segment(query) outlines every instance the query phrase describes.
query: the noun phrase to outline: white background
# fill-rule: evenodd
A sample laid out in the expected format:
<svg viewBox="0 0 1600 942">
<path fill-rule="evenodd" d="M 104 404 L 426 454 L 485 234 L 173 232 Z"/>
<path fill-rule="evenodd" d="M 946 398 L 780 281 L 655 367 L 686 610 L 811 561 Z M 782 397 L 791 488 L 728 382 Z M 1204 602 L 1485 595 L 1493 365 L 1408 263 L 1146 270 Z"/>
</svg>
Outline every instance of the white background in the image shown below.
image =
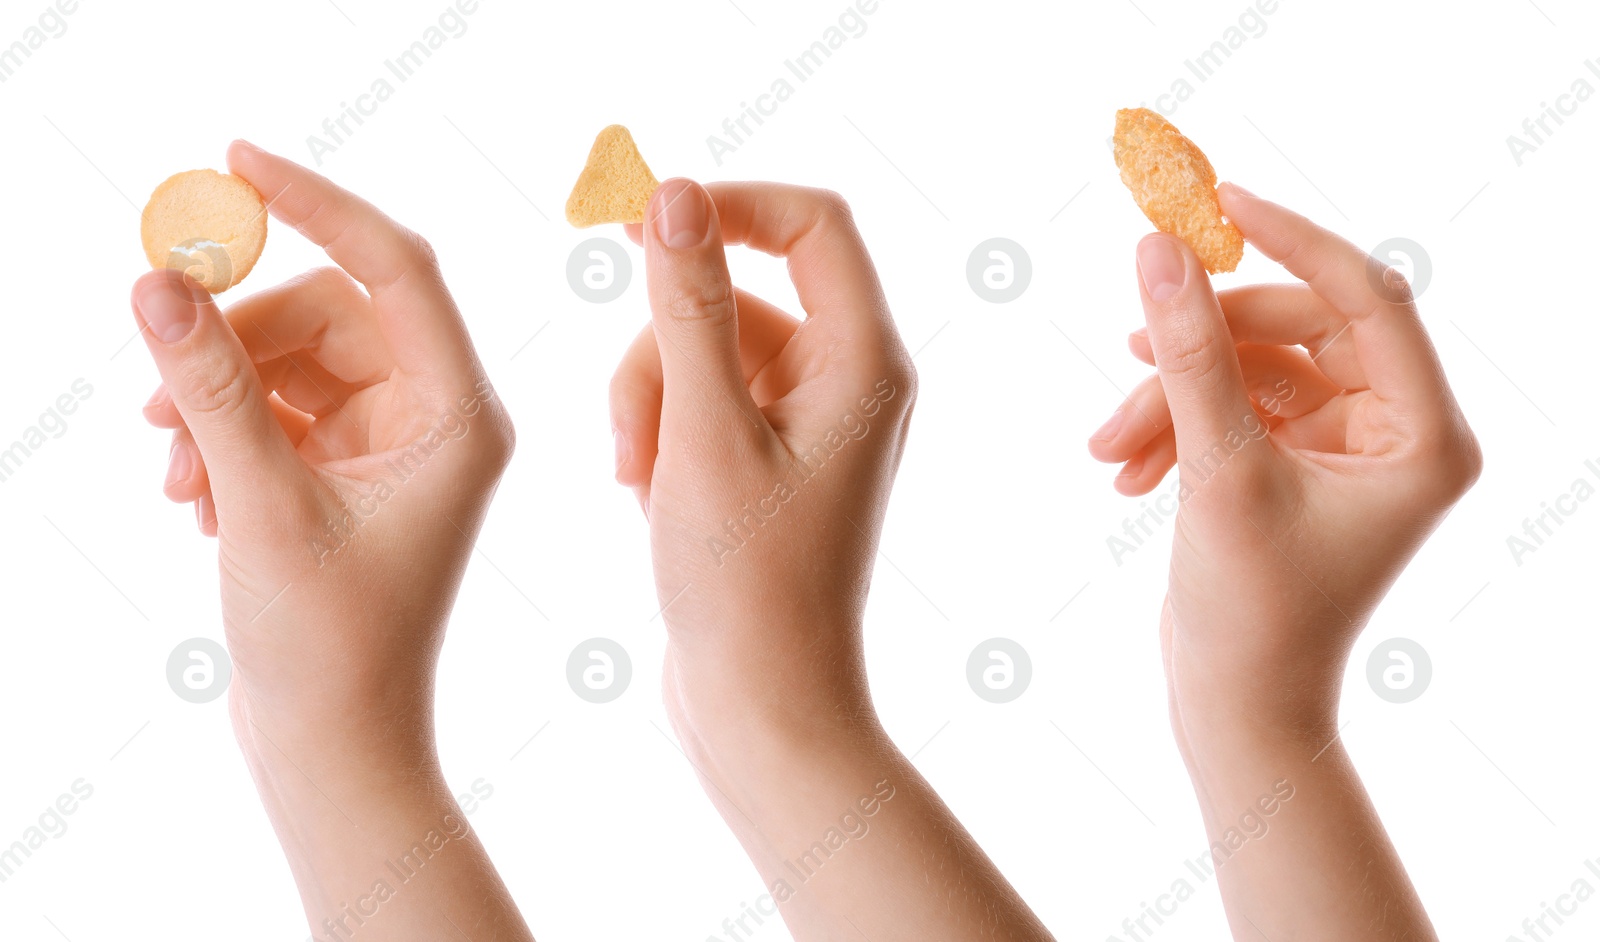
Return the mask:
<svg viewBox="0 0 1600 942">
<path fill-rule="evenodd" d="M 1140 324 L 1131 250 L 1148 226 L 1118 182 L 1106 145 L 1115 108 L 1154 101 L 1182 76 L 1196 87 L 1172 118 L 1205 147 L 1220 172 L 1371 247 L 1396 235 L 1417 241 L 1433 262 L 1421 308 L 1488 458 L 1484 478 L 1406 573 L 1355 650 L 1344 702 L 1345 738 L 1444 938 L 1503 938 L 1570 886 L 1600 849 L 1592 776 L 1600 500 L 1590 501 L 1519 567 L 1505 541 L 1600 461 L 1593 418 L 1597 101 L 1587 102 L 1518 167 L 1505 139 L 1583 75 L 1600 15 L 1580 0 L 1421 3 L 1288 1 L 1204 84 L 1183 66 L 1238 21 L 1245 0 L 929 5 L 891 0 L 720 167 L 705 142 L 839 18 L 845 0 L 718 0 L 554 4 L 489 1 L 319 169 L 429 237 L 519 429 L 519 448 L 461 595 L 440 670 L 440 742 L 457 792 L 483 777 L 495 791 L 472 818 L 540 939 L 706 938 L 763 888 L 666 735 L 656 680 L 662 642 L 642 520 L 632 497 L 614 484 L 605 384 L 646 314 L 642 277 L 610 305 L 580 301 L 565 281 L 567 254 L 587 236 L 561 221 L 563 200 L 599 127 L 627 123 L 658 176 L 778 180 L 837 188 L 851 199 L 923 384 L 869 606 L 869 653 L 875 696 L 892 733 L 1060 937 L 1103 939 L 1167 888 L 1207 843 L 1168 728 L 1156 633 L 1168 531 L 1116 566 L 1105 542 L 1141 504 L 1116 496 L 1083 442 L 1146 370 L 1126 353 L 1125 334 Z M 128 287 L 142 270 L 137 208 L 169 173 L 221 162 L 236 135 L 309 163 L 306 140 L 438 19 L 444 0 L 167 4 L 89 1 L 0 88 L 0 253 L 9 297 L 0 367 L 0 448 L 24 431 L 78 377 L 94 386 L 67 428 L 0 486 L 0 845 L 10 844 L 80 776 L 94 794 L 0 890 L 0 935 L 12 940 L 305 939 L 293 882 L 232 740 L 223 700 L 193 706 L 168 689 L 165 660 L 185 638 L 220 636 L 213 543 L 160 494 L 169 440 L 138 415 L 157 378 L 127 310 Z M 584 703 L 565 684 L 566 655 L 590 636 L 615 638 L 632 653 L 634 686 L 611 705 Z M 1432 654 L 1433 686 L 1409 705 L 1381 701 L 1364 680 L 1367 653 L 1393 635 L 1416 639 Z M 1016 639 L 1033 655 L 1033 686 L 1013 704 L 988 704 L 966 686 L 967 655 L 995 635 Z M 1034 282 L 1016 303 L 991 305 L 967 287 L 967 254 L 994 235 L 1017 240 L 1033 257 Z M 302 239 L 278 225 L 240 297 L 322 262 Z M 1212 884 L 1156 937 L 1213 940 L 1226 934 Z M 768 298 L 792 298 L 778 261 L 737 253 L 735 275 Z M 45 0 L 3 0 L 0 45 L 21 38 Z M 1221 286 L 1283 277 L 1252 250 Z M 1600 934 L 1600 901 L 1590 901 L 1557 938 Z M 788 938 L 774 920 L 756 938 Z"/>
</svg>

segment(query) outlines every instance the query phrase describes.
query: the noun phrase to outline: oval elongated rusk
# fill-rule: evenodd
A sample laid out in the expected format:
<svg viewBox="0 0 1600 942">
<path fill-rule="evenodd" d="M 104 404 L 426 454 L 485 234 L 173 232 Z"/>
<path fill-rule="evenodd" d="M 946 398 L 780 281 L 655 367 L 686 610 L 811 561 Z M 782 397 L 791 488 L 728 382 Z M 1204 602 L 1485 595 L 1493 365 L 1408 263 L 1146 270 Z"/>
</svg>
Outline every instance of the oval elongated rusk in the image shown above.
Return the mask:
<svg viewBox="0 0 1600 942">
<path fill-rule="evenodd" d="M 1223 216 L 1216 191 L 1217 175 L 1204 153 L 1169 122 L 1146 108 L 1118 110 L 1114 140 L 1114 157 L 1122 179 L 1143 212 L 1159 230 L 1180 237 L 1196 252 L 1210 274 L 1235 271 L 1242 257 L 1244 244 L 1242 233 Z"/>
</svg>

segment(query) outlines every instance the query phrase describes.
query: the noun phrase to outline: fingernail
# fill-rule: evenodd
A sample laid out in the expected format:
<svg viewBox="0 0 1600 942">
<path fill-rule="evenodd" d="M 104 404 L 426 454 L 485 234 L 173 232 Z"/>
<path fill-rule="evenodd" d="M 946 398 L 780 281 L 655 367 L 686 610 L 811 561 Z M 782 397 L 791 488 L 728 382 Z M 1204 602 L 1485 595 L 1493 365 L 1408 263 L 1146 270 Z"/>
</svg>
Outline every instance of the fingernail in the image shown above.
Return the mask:
<svg viewBox="0 0 1600 942">
<path fill-rule="evenodd" d="M 709 217 L 706 200 L 699 187 L 688 180 L 675 180 L 662 185 L 663 192 L 657 199 L 659 207 L 655 220 L 658 237 L 667 247 L 675 249 L 688 249 L 700 244 L 706 239 Z"/>
<path fill-rule="evenodd" d="M 1147 341 L 1148 337 L 1148 328 L 1142 327 L 1130 332 L 1129 339 L 1130 346 L 1135 345 L 1142 341 Z"/>
<path fill-rule="evenodd" d="M 1135 478 L 1142 471 L 1145 461 L 1143 456 L 1137 456 L 1126 463 L 1122 470 L 1118 473 L 1118 478 Z"/>
<path fill-rule="evenodd" d="M 148 411 L 162 404 L 166 394 L 166 389 L 164 385 L 160 385 L 149 399 L 143 408 Z"/>
<path fill-rule="evenodd" d="M 196 322 L 199 305 L 209 298 L 204 289 L 179 271 L 162 272 L 164 278 L 148 281 L 135 301 L 139 315 L 157 340 L 169 344 L 182 340 L 191 332 Z"/>
<path fill-rule="evenodd" d="M 1147 237 L 1139 243 L 1137 254 L 1139 270 L 1147 293 L 1154 301 L 1165 301 L 1178 293 L 1183 287 L 1186 276 L 1185 262 L 1172 237 L 1161 235 Z"/>
<path fill-rule="evenodd" d="M 1254 198 L 1259 198 L 1253 192 L 1238 184 L 1230 181 L 1222 184 L 1222 186 L 1230 188 L 1242 195 Z"/>
<path fill-rule="evenodd" d="M 181 441 L 175 441 L 169 454 L 169 469 L 164 486 L 169 487 L 186 480 L 192 475 L 194 464 L 193 457 L 186 446 Z"/>
<path fill-rule="evenodd" d="M 252 142 L 242 138 L 234 140 L 235 144 L 254 152 L 262 152 L 262 148 L 256 145 Z"/>
<path fill-rule="evenodd" d="M 615 474 L 619 476 L 631 457 L 631 451 L 627 437 L 619 430 L 614 429 L 615 469 Z"/>
<path fill-rule="evenodd" d="M 1124 411 L 1120 408 L 1091 436 L 1091 441 L 1108 441 L 1114 438 L 1124 425 Z"/>
</svg>

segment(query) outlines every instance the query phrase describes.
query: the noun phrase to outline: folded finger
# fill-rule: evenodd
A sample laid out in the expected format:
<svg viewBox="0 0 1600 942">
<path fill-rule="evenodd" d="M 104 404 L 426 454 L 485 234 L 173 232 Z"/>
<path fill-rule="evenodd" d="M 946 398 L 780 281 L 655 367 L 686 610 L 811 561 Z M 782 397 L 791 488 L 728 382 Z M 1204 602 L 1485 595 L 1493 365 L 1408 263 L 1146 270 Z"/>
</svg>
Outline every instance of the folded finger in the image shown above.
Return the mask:
<svg viewBox="0 0 1600 942">
<path fill-rule="evenodd" d="M 331 372 L 353 383 L 370 383 L 385 378 L 395 365 L 369 299 L 358 283 L 340 268 L 322 267 L 245 298 L 225 309 L 224 314 L 256 364 L 297 353 L 313 357 Z"/>
<path fill-rule="evenodd" d="M 173 501 L 183 503 L 195 501 L 203 494 L 210 495 L 210 483 L 203 456 L 195 442 L 192 434 L 179 416 L 175 424 L 166 427 L 174 429 L 174 433 L 167 474 L 163 487 L 164 493 Z M 298 447 L 309 432 L 313 419 L 274 396 L 269 398 L 268 403 L 292 445 Z"/>
<path fill-rule="evenodd" d="M 175 429 L 183 425 L 182 417 L 164 383 L 158 385 L 155 391 L 141 410 L 147 422 L 156 428 Z"/>
<path fill-rule="evenodd" d="M 371 405 L 357 395 L 372 385 L 374 380 L 351 382 L 331 372 L 313 356 L 303 351 L 259 364 L 257 368 L 263 385 L 298 410 L 318 418 L 338 414 L 364 430 L 365 426 L 355 419 L 368 415 Z"/>
<path fill-rule="evenodd" d="M 1176 463 L 1178 454 L 1178 444 L 1173 430 L 1169 428 L 1154 438 L 1128 460 L 1114 480 L 1114 488 L 1125 496 L 1141 496 L 1156 488 Z"/>
<path fill-rule="evenodd" d="M 1320 409 L 1331 400 L 1345 392 L 1343 388 L 1329 379 L 1309 355 L 1298 347 L 1251 345 L 1240 347 L 1240 361 L 1248 393 L 1259 412 L 1265 416 L 1284 419 L 1298 418 Z"/>
<path fill-rule="evenodd" d="M 1357 390 L 1368 388 L 1350 331 L 1351 322 L 1305 284 L 1261 284 L 1228 289 L 1218 295 L 1231 332 L 1238 343 L 1303 347 L 1329 379 L 1346 389 Z"/>
<path fill-rule="evenodd" d="M 166 476 L 163 486 L 164 496 L 177 503 L 190 503 L 195 501 L 203 494 L 209 494 L 209 482 L 204 463 L 192 435 L 187 428 L 181 426 L 174 431 Z"/>
<path fill-rule="evenodd" d="M 197 527 L 203 535 L 213 537 L 218 536 L 218 520 L 214 497 L 208 490 L 195 501 L 195 510 Z"/>
<path fill-rule="evenodd" d="M 610 390 L 611 420 L 616 443 L 616 474 L 618 482 L 634 488 L 648 483 L 657 453 L 663 395 L 663 377 L 657 336 L 653 324 L 647 324 L 630 346 L 614 374 Z M 779 395 L 781 388 L 772 368 L 801 322 L 757 296 L 736 287 L 741 369 L 757 407 L 764 406 Z"/>
<path fill-rule="evenodd" d="M 1171 413 L 1159 375 L 1151 375 L 1140 382 L 1113 414 L 1090 439 L 1089 449 L 1092 456 L 1103 462 L 1124 462 L 1156 436 L 1171 428 Z"/>
<path fill-rule="evenodd" d="M 1301 417 L 1321 409 L 1344 391 L 1327 379 L 1304 352 L 1294 347 L 1246 345 L 1238 347 L 1239 365 L 1247 395 L 1261 417 L 1281 420 Z M 1090 441 L 1090 453 L 1098 460 L 1111 463 L 1128 461 L 1161 435 L 1170 433 L 1173 418 L 1159 375 L 1144 379 Z"/>
<path fill-rule="evenodd" d="M 1235 343 L 1273 344 L 1305 347 L 1328 378 L 1346 389 L 1356 390 L 1368 388 L 1348 331 L 1349 323 L 1306 286 L 1269 284 L 1227 289 L 1217 294 Z M 1129 335 L 1129 350 L 1142 362 L 1154 367 L 1155 361 L 1147 328 L 1140 328 Z"/>
<path fill-rule="evenodd" d="M 1359 442 L 1352 440 L 1351 429 L 1352 412 L 1357 408 L 1362 396 L 1371 396 L 1370 392 L 1337 396 L 1320 408 L 1304 415 L 1285 419 L 1280 423 L 1274 418 L 1273 438 L 1290 449 L 1300 452 L 1319 452 L 1331 454 L 1348 454 L 1360 451 Z"/>
</svg>

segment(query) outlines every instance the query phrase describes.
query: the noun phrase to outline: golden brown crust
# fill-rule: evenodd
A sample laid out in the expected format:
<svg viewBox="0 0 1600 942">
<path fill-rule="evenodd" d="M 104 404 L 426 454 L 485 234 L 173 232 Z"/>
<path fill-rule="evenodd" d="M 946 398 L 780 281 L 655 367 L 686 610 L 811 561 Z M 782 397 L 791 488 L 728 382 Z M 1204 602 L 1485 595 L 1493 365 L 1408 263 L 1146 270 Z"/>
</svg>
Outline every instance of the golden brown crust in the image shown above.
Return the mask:
<svg viewBox="0 0 1600 942">
<path fill-rule="evenodd" d="M 263 249 L 267 233 L 267 211 L 261 195 L 243 178 L 206 169 L 183 172 L 170 177 L 156 188 L 143 212 L 141 235 L 144 250 L 151 267 L 182 269 L 213 294 L 221 293 L 244 279 L 251 272 Z"/>
<path fill-rule="evenodd" d="M 594 143 L 585 166 L 578 179 L 566 204 L 566 217 L 571 225 L 581 228 L 609 222 L 639 223 L 644 221 L 646 208 L 659 183 L 641 156 L 627 128 L 620 125 L 612 125 L 601 131 Z"/>
<path fill-rule="evenodd" d="M 1159 230 L 1178 236 L 1191 246 L 1210 273 L 1235 271 L 1242 257 L 1244 244 L 1242 233 L 1223 216 L 1216 191 L 1217 175 L 1204 153 L 1169 122 L 1146 108 L 1118 110 L 1114 140 L 1114 157 L 1122 179 L 1143 212 Z"/>
</svg>

